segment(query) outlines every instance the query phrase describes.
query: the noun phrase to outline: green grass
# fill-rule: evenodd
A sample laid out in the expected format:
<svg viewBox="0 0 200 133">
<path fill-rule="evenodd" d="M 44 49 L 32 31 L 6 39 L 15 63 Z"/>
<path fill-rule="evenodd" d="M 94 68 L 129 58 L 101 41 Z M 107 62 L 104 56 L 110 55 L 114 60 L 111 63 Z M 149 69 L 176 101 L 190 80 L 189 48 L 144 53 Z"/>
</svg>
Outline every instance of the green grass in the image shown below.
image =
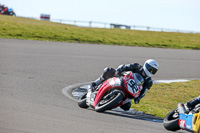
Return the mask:
<svg viewBox="0 0 200 133">
<path fill-rule="evenodd" d="M 180 102 L 185 103 L 200 95 L 200 81 L 198 80 L 193 80 L 195 81 L 186 82 L 172 83 L 168 84 L 166 83 L 158 84 L 154 84 L 152 88 L 148 91 L 144 98 L 141 100 L 139 104 L 132 104 L 132 108 L 136 109 L 137 110 L 143 111 L 146 113 L 156 115 L 154 116 L 164 117 L 173 109 L 175 109 Z"/>
<path fill-rule="evenodd" d="M 147 31 L 126 30 L 120 29 L 110 29 L 90 28 L 86 28 L 63 24 L 37 20 L 24 18 L 0 15 L 0 38 L 6 38 L 25 39 L 34 40 L 53 41 L 72 42 L 98 44 L 120 45 L 129 46 L 153 47 L 169 48 L 184 49 L 200 49 L 200 34 L 182 33 L 159 32 Z"/>
</svg>

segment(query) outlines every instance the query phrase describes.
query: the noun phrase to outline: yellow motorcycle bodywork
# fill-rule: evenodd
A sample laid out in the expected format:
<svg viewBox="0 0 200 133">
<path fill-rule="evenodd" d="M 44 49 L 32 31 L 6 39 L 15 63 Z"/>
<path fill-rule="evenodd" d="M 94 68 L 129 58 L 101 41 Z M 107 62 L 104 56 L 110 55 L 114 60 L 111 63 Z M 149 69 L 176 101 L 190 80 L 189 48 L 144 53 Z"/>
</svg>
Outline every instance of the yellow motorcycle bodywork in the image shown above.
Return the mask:
<svg viewBox="0 0 200 133">
<path fill-rule="evenodd" d="M 200 112 L 195 114 L 194 113 L 193 123 L 193 127 L 194 133 L 200 133 Z"/>
</svg>

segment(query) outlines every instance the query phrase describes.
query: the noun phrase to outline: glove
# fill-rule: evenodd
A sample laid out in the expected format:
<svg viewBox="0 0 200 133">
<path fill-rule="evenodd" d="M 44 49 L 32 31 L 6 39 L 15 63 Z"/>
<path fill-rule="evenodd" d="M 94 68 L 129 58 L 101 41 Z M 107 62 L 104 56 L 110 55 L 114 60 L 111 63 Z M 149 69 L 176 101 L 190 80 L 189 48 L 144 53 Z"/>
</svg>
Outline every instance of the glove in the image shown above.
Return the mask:
<svg viewBox="0 0 200 133">
<path fill-rule="evenodd" d="M 134 99 L 135 104 L 139 104 L 140 100 L 141 99 L 138 98 Z"/>
<path fill-rule="evenodd" d="M 121 75 L 121 72 L 120 71 L 116 71 L 115 73 L 115 77 L 117 77 Z"/>
<path fill-rule="evenodd" d="M 94 92 L 96 89 L 96 83 L 94 82 L 92 82 L 90 86 L 91 91 Z"/>
<path fill-rule="evenodd" d="M 116 70 L 117 71 L 120 76 L 123 71 L 124 65 L 120 65 Z"/>
<path fill-rule="evenodd" d="M 124 64 L 121 65 L 117 67 L 119 68 L 115 69 L 118 71 L 121 71 L 122 67 L 123 69 Z"/>
</svg>

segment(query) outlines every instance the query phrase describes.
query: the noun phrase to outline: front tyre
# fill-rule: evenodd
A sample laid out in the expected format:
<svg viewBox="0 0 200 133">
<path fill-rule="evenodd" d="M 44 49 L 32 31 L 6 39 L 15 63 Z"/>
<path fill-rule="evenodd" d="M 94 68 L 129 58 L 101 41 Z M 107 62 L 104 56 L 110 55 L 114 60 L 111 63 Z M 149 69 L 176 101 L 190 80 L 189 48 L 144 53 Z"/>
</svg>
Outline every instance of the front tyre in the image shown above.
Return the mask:
<svg viewBox="0 0 200 133">
<path fill-rule="evenodd" d="M 96 105 L 95 110 L 97 112 L 104 112 L 105 110 L 109 110 L 113 108 L 123 100 L 123 98 L 124 98 L 122 93 L 117 93 L 117 94 L 110 98 L 111 99 L 105 99 L 107 100 L 102 99 L 99 103 L 99 104 Z"/>
<path fill-rule="evenodd" d="M 88 108 L 88 105 L 86 103 L 86 97 L 87 93 L 86 93 L 78 99 L 78 103 L 79 107 L 84 108 Z"/>
<path fill-rule="evenodd" d="M 177 109 L 178 108 L 175 109 L 168 114 L 167 115 L 164 119 L 163 124 L 165 128 L 166 129 L 171 131 L 175 131 L 180 129 L 179 124 L 179 115 Z"/>
</svg>

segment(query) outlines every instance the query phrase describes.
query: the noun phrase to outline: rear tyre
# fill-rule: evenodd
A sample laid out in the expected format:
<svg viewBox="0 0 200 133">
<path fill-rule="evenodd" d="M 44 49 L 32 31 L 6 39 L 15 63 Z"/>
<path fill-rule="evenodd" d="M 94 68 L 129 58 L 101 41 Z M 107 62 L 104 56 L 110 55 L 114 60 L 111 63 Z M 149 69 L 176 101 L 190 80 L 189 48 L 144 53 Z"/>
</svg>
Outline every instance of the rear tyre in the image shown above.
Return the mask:
<svg viewBox="0 0 200 133">
<path fill-rule="evenodd" d="M 123 98 L 124 98 L 122 93 L 116 93 L 118 94 L 108 100 L 104 101 L 106 100 L 102 100 L 99 102 L 100 103 L 96 105 L 95 110 L 97 112 L 104 112 L 105 110 L 109 110 L 113 108 L 123 100 Z"/>
<path fill-rule="evenodd" d="M 79 107 L 84 108 L 88 108 L 88 105 L 86 103 L 86 97 L 87 93 L 86 93 L 78 99 L 78 103 Z"/>
<path fill-rule="evenodd" d="M 171 131 L 175 131 L 180 129 L 179 124 L 179 115 L 177 111 L 176 113 L 177 108 L 175 109 L 168 114 L 164 119 L 163 124 L 165 128 L 166 129 Z"/>
</svg>

